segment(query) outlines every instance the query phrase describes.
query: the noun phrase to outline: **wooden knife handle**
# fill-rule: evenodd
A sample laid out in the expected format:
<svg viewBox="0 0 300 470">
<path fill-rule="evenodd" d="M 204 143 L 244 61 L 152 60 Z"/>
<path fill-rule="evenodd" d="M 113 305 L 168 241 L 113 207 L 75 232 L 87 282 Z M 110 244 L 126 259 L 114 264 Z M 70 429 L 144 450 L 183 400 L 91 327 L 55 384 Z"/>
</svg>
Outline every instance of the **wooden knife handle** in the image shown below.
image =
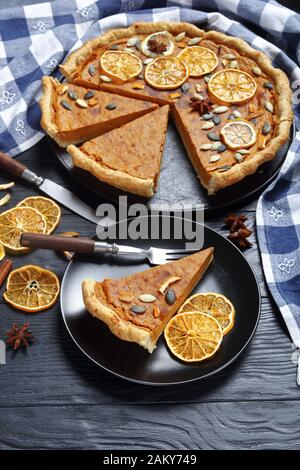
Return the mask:
<svg viewBox="0 0 300 470">
<path fill-rule="evenodd" d="M 58 251 L 70 251 L 78 253 L 91 254 L 94 252 L 95 241 L 91 239 L 87 238 L 80 238 L 52 235 L 47 235 L 31 233 L 24 233 L 21 237 L 21 245 L 25 247 L 33 248 L 50 249 Z"/>
<path fill-rule="evenodd" d="M 24 165 L 13 158 L 9 156 L 2 152 L 0 152 L 0 168 L 5 171 L 11 175 L 19 178 L 26 169 Z"/>
</svg>

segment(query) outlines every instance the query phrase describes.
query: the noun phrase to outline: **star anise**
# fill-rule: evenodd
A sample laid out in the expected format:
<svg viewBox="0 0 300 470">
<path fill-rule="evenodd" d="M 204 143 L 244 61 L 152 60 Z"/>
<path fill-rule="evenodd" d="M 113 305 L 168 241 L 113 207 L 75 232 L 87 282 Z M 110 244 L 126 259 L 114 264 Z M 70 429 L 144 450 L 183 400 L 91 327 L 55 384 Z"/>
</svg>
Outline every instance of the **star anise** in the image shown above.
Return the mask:
<svg viewBox="0 0 300 470">
<path fill-rule="evenodd" d="M 198 98 L 194 97 L 191 97 L 190 100 L 190 107 L 193 109 L 198 111 L 200 115 L 202 115 L 206 113 L 209 113 L 212 109 L 212 107 L 213 103 L 207 98 L 202 100 Z"/>
<path fill-rule="evenodd" d="M 17 323 L 13 323 L 12 327 L 7 333 L 8 339 L 7 337 L 6 343 L 10 346 L 15 350 L 19 349 L 21 347 L 28 347 L 29 343 L 33 341 L 34 341 L 34 337 L 32 333 L 33 332 L 28 331 L 30 324 L 31 323 L 27 322 L 26 323 L 22 325 L 18 325 Z"/>
<path fill-rule="evenodd" d="M 251 242 L 248 239 L 252 232 L 244 223 L 249 219 L 244 215 L 229 214 L 224 220 L 225 225 L 229 228 L 229 234 L 227 238 L 231 240 L 235 244 L 241 248 L 248 248 L 252 246 Z"/>
<path fill-rule="evenodd" d="M 167 49 L 167 45 L 164 43 L 155 39 L 149 39 L 148 44 L 148 48 L 151 52 L 160 54 L 161 53 L 165 52 Z"/>
</svg>

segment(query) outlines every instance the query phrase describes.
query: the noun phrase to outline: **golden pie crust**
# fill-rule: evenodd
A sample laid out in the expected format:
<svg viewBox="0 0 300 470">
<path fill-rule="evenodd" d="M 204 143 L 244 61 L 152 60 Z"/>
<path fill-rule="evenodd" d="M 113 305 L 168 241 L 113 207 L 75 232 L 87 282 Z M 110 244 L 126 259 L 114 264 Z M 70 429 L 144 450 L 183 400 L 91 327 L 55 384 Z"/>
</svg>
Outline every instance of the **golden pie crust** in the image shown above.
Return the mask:
<svg viewBox="0 0 300 470">
<path fill-rule="evenodd" d="M 83 280 L 82 289 L 84 303 L 89 313 L 105 323 L 114 335 L 125 341 L 134 342 L 145 348 L 151 353 L 155 349 L 157 341 L 169 320 L 173 316 L 203 275 L 213 259 L 213 248 L 208 248 L 187 257 L 134 274 L 119 280 L 106 280 L 99 282 L 92 280 Z M 168 305 L 163 294 L 159 292 L 160 286 L 172 276 L 176 276 L 180 279 L 170 286 L 176 294 L 176 301 L 172 306 Z M 118 295 L 118 289 L 134 290 L 135 297 L 133 301 L 129 303 L 122 302 Z M 137 297 L 146 290 L 158 299 L 152 304 L 140 302 Z M 147 306 L 146 312 L 140 315 L 131 313 L 130 308 L 131 304 Z M 154 304 L 159 304 L 160 316 L 153 317 Z"/>
</svg>

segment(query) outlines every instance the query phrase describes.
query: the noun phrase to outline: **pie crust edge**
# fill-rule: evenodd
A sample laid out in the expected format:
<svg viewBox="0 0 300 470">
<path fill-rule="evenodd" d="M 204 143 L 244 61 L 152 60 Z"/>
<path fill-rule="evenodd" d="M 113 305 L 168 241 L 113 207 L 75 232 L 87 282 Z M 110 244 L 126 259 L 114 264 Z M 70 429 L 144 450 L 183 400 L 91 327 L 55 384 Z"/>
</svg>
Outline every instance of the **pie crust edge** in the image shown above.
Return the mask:
<svg viewBox="0 0 300 470">
<path fill-rule="evenodd" d="M 86 154 L 74 145 L 69 145 L 67 148 L 67 152 L 71 155 L 74 166 L 81 168 L 89 172 L 97 178 L 102 181 L 113 186 L 125 191 L 133 193 L 141 196 L 150 197 L 153 195 L 155 183 L 153 178 L 144 179 L 136 177 L 121 171 L 111 169 L 101 164 L 101 162 L 97 162 L 86 156 Z"/>
<path fill-rule="evenodd" d="M 94 39 L 89 40 L 79 49 L 75 51 L 69 56 L 64 64 L 59 67 L 61 71 L 69 81 L 73 80 L 76 74 L 78 66 L 88 58 L 92 52 L 100 47 L 108 44 L 115 40 L 122 38 L 131 37 L 136 34 L 150 34 L 157 31 L 166 30 L 176 35 L 183 31 L 192 36 L 201 36 L 218 42 L 232 48 L 254 60 L 258 65 L 267 75 L 273 79 L 276 94 L 277 114 L 276 112 L 277 124 L 275 131 L 276 135 L 271 140 L 266 148 L 258 152 L 249 159 L 235 165 L 229 170 L 225 172 L 214 172 L 206 185 L 199 174 L 203 186 L 208 190 L 208 194 L 213 194 L 220 189 L 234 184 L 240 181 L 248 175 L 255 173 L 262 164 L 274 158 L 280 147 L 288 140 L 293 119 L 293 112 L 291 108 L 292 93 L 290 88 L 289 81 L 284 72 L 277 68 L 273 67 L 268 56 L 262 52 L 257 50 L 250 46 L 242 39 L 226 35 L 216 31 L 210 31 L 206 32 L 189 23 L 181 22 L 159 22 L 153 23 L 139 22 L 133 24 L 129 27 L 111 30 Z"/>
<path fill-rule="evenodd" d="M 106 305 L 96 296 L 95 289 L 96 282 L 88 279 L 83 281 L 82 286 L 83 299 L 85 306 L 91 315 L 103 321 L 114 335 L 123 340 L 137 343 L 150 352 L 151 354 L 156 347 L 156 342 L 152 340 L 150 331 L 145 328 L 140 327 L 121 318 L 110 308 Z"/>
</svg>

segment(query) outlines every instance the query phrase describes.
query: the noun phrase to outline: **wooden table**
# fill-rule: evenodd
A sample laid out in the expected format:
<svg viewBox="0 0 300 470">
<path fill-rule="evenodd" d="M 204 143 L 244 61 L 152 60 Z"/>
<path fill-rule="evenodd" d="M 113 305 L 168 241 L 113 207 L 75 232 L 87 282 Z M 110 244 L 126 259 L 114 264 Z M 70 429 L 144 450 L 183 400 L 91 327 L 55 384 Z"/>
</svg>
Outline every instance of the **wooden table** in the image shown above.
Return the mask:
<svg viewBox="0 0 300 470">
<path fill-rule="evenodd" d="M 0 336 L 2 340 L 13 321 L 21 323 L 29 320 L 37 341 L 26 350 L 7 351 L 7 364 L 0 366 L 1 385 L 0 404 L 0 449 L 174 449 L 300 449 L 300 390 L 296 383 L 296 369 L 295 352 L 279 312 L 269 296 L 264 280 L 255 235 L 250 238 L 254 246 L 244 254 L 257 274 L 262 294 L 262 315 L 255 337 L 247 349 L 234 364 L 215 377 L 185 386 L 154 388 L 127 383 L 103 371 L 84 356 L 70 339 L 63 322 L 58 304 L 49 311 L 39 314 L 26 315 L 8 307 L 1 298 Z M 70 189 L 89 203 L 95 202 L 74 184 L 50 152 L 47 141 L 43 139 L 40 143 L 20 156 L 19 160 L 35 171 Z M 67 263 L 53 252 L 38 250 L 28 255 L 14 258 L 14 267 L 34 263 L 54 270 L 61 278 Z M 74 230 L 85 236 L 94 235 L 94 225 L 62 208 L 63 215 L 59 231 Z M 19 182 L 13 190 L 8 209 L 25 197 L 33 194 L 33 190 Z M 235 210 L 249 215 L 251 227 L 255 227 L 256 200 Z M 205 221 L 208 225 L 224 234 L 223 215 Z M 0 182 L 9 181 L 1 174 Z"/>
</svg>

